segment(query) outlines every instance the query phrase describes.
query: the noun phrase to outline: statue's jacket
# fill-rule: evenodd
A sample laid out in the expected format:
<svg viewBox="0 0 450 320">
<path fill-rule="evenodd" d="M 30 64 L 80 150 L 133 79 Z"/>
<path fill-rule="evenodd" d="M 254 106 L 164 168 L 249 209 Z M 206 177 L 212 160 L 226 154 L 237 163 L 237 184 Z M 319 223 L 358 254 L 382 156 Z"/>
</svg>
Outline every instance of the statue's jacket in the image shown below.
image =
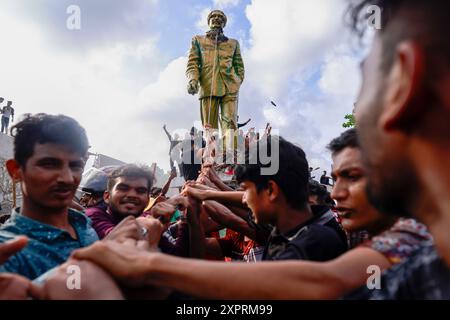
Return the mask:
<svg viewBox="0 0 450 320">
<path fill-rule="evenodd" d="M 238 41 L 234 39 L 229 39 L 216 45 L 214 41 L 205 36 L 197 35 L 192 38 L 191 48 L 189 54 L 186 75 L 189 81 L 195 79 L 199 81 L 200 85 L 199 99 L 211 96 L 221 97 L 227 94 L 236 94 L 239 90 L 241 84 L 244 78 L 244 66 Z"/>
</svg>

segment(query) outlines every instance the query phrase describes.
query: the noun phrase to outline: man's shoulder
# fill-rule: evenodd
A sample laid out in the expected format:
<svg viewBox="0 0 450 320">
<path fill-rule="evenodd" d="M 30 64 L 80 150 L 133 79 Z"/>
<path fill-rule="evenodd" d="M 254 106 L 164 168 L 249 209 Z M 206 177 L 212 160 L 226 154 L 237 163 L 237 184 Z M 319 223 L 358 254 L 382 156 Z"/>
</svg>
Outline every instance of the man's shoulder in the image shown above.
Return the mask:
<svg viewBox="0 0 450 320">
<path fill-rule="evenodd" d="M 108 217 L 110 216 L 105 208 L 99 206 L 95 206 L 93 207 L 87 208 L 85 212 L 87 217 L 92 218 L 104 217 Z"/>
<path fill-rule="evenodd" d="M 311 223 L 304 227 L 305 231 L 303 233 L 303 237 L 310 237 L 319 239 L 324 238 L 339 238 L 339 236 L 336 229 L 330 226 L 318 223 Z"/>
<path fill-rule="evenodd" d="M 290 243 L 291 245 L 303 247 L 305 246 L 310 247 L 325 247 L 331 249 L 333 248 L 337 250 L 347 250 L 347 244 L 338 233 L 335 229 L 328 226 L 316 223 L 312 223 L 303 227 L 299 232 L 298 236 L 291 240 Z"/>
<path fill-rule="evenodd" d="M 414 299 L 450 299 L 450 270 L 443 260 L 432 245 L 425 245 L 414 252 L 409 258 L 386 271 L 381 278 L 381 290 L 369 290 L 365 287 L 360 288 L 346 296 L 345 299 L 383 300 Z"/>
</svg>

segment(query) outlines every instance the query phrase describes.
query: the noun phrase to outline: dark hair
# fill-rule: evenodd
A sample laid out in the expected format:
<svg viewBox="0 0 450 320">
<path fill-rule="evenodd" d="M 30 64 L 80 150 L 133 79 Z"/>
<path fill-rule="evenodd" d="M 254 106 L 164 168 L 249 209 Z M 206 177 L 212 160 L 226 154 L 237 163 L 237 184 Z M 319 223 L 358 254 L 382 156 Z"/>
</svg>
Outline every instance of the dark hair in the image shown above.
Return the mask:
<svg viewBox="0 0 450 320">
<path fill-rule="evenodd" d="M 86 156 L 89 145 L 85 130 L 81 127 L 77 121 L 72 118 L 62 115 L 51 115 L 41 113 L 33 115 L 30 115 L 23 120 L 14 125 L 11 129 L 11 134 L 14 138 L 14 159 L 18 162 L 21 167 L 25 168 L 26 162 L 33 154 L 35 145 L 38 144 L 53 143 L 69 147 L 72 151 L 77 153 L 84 157 Z"/>
<path fill-rule="evenodd" d="M 357 134 L 357 132 L 355 128 L 351 128 L 343 132 L 339 137 L 335 138 L 328 144 L 327 148 L 333 155 L 339 152 L 348 147 L 353 148 L 359 148 L 359 144 Z"/>
<path fill-rule="evenodd" d="M 236 179 L 238 183 L 249 181 L 255 183 L 258 192 L 266 188 L 270 180 L 274 181 L 280 188 L 286 198 L 287 202 L 294 208 L 299 209 L 304 209 L 307 204 L 308 194 L 309 168 L 304 151 L 299 147 L 278 136 L 273 136 L 263 139 L 257 142 L 257 148 L 252 148 L 250 155 L 250 164 L 238 165 L 235 171 Z M 279 163 L 278 170 L 274 175 L 261 175 L 261 168 L 268 167 L 272 165 L 273 158 L 278 156 Z M 268 157 L 271 157 L 271 161 L 267 164 L 262 163 L 257 151 L 258 149 L 267 150 Z M 278 143 L 279 151 L 279 155 L 274 155 L 272 151 L 272 143 Z"/>
<path fill-rule="evenodd" d="M 319 204 L 324 205 L 329 205 L 333 204 L 332 200 L 331 199 L 330 194 L 326 188 L 326 187 L 322 185 L 318 182 L 314 180 L 310 180 L 309 183 L 309 195 L 317 195 Z"/>
<path fill-rule="evenodd" d="M 153 184 L 154 177 L 149 166 L 144 165 L 130 164 L 125 164 L 112 171 L 108 176 L 108 191 L 112 190 L 115 184 L 117 178 L 121 177 L 136 178 L 145 178 L 147 181 L 147 186 L 150 191 Z"/>
<path fill-rule="evenodd" d="M 152 197 L 156 197 L 162 193 L 162 188 L 158 187 L 152 187 L 150 190 L 150 196 Z"/>
<path fill-rule="evenodd" d="M 450 42 L 448 38 L 450 34 L 450 1 L 446 0 L 359 0 L 357 3 L 353 2 L 349 7 L 348 13 L 349 22 L 353 30 L 362 38 L 367 28 L 367 19 L 369 15 L 366 10 L 369 6 L 375 5 L 381 9 L 381 29 L 379 31 L 384 43 L 383 53 L 382 70 L 386 72 L 391 68 L 394 61 L 395 52 L 397 44 L 403 40 L 412 39 L 416 40 L 422 44 L 427 54 L 431 57 L 438 58 L 435 60 L 445 64 L 450 60 Z M 442 67 L 435 66 L 436 73 L 442 71 Z"/>
</svg>

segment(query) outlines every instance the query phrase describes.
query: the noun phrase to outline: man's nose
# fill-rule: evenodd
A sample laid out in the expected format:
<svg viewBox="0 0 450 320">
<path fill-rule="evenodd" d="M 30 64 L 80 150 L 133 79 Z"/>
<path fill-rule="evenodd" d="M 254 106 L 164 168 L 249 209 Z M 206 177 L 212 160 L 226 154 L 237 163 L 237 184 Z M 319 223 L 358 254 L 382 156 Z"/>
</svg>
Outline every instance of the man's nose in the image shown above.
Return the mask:
<svg viewBox="0 0 450 320">
<path fill-rule="evenodd" d="M 348 188 L 343 185 L 343 183 L 339 182 L 335 182 L 330 195 L 332 199 L 337 201 L 345 199 L 348 195 Z"/>
<path fill-rule="evenodd" d="M 127 190 L 126 195 L 126 197 L 131 198 L 138 198 L 138 194 L 139 195 L 137 191 L 133 188 L 129 188 L 131 189 Z"/>
<path fill-rule="evenodd" d="M 64 167 L 60 170 L 58 178 L 59 182 L 63 182 L 69 184 L 73 183 L 75 182 L 75 178 L 73 173 L 71 169 L 68 167 Z"/>
</svg>

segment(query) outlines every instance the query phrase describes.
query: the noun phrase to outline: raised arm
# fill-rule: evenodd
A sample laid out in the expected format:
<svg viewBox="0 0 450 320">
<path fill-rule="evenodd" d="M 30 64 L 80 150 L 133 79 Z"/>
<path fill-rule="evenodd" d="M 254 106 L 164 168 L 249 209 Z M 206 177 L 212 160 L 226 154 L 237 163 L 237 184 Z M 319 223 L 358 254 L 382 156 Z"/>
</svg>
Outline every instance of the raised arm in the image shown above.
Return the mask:
<svg viewBox="0 0 450 320">
<path fill-rule="evenodd" d="M 172 181 L 176 176 L 176 170 L 171 170 L 171 172 L 167 181 L 163 187 L 161 193 L 161 195 L 166 195 L 167 191 L 168 192 L 170 185 Z"/>
<path fill-rule="evenodd" d="M 163 129 L 167 136 L 170 142 L 172 142 L 172 137 L 168 131 L 165 124 L 164 126 L 163 124 Z"/>
<path fill-rule="evenodd" d="M 210 200 L 214 200 L 225 204 L 234 205 L 242 207 L 243 206 L 242 199 L 244 193 L 241 191 L 218 191 L 210 189 L 203 190 L 192 186 L 186 186 L 183 192 L 188 195 L 197 199 L 200 201 Z"/>
<path fill-rule="evenodd" d="M 243 234 L 249 238 L 256 241 L 259 240 L 258 237 L 257 230 L 249 225 L 247 221 L 233 213 L 230 209 L 219 203 L 215 201 L 204 201 L 203 205 L 210 217 L 215 221 L 222 226 Z"/>
</svg>

